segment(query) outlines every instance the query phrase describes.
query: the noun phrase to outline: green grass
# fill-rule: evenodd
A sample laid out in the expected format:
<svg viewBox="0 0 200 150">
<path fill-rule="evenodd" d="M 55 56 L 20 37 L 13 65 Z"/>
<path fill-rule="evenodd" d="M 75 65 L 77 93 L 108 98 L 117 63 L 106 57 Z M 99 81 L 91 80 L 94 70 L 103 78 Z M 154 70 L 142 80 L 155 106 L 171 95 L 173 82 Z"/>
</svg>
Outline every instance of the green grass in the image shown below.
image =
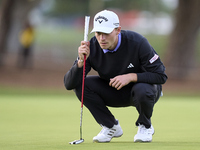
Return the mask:
<svg viewBox="0 0 200 150">
<path fill-rule="evenodd" d="M 24 92 L 19 90 L 15 91 L 1 90 L 0 95 L 0 148 L 3 150 L 64 150 L 80 150 L 78 149 L 86 150 L 90 149 L 94 150 L 103 149 L 112 149 L 119 150 L 123 149 L 130 150 L 128 149 L 153 150 L 166 150 L 170 149 L 175 150 L 197 150 L 200 146 L 200 121 L 199 117 L 200 111 L 199 107 L 200 105 L 199 96 L 166 96 L 161 98 L 155 106 L 152 120 L 155 130 L 152 143 L 133 143 L 133 138 L 137 131 L 135 127 L 134 123 L 138 116 L 134 107 L 124 108 L 111 108 L 111 110 L 116 117 L 119 120 L 125 134 L 120 138 L 113 139 L 110 143 L 101 144 L 92 142 L 92 138 L 102 129 L 96 123 L 93 118 L 86 108 L 84 106 L 83 125 L 83 135 L 85 142 L 78 145 L 69 145 L 68 142 L 79 139 L 80 104 L 73 93 L 69 92 L 63 93 L 50 92 L 34 91 L 33 92 L 27 91 Z"/>
</svg>

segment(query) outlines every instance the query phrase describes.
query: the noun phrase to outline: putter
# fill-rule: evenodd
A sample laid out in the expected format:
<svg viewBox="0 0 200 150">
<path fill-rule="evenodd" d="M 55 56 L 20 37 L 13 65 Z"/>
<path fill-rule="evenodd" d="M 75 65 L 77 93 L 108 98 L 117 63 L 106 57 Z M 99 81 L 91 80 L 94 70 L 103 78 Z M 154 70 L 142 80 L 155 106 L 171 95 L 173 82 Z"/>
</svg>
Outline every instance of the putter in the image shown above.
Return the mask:
<svg viewBox="0 0 200 150">
<path fill-rule="evenodd" d="M 84 59 L 83 72 L 82 87 L 82 91 L 81 104 L 81 108 L 80 123 L 80 139 L 78 140 L 76 140 L 68 143 L 73 145 L 75 144 L 79 144 L 85 141 L 84 140 L 82 137 L 82 125 L 83 109 L 83 104 L 84 90 L 85 74 L 85 69 L 86 59 L 86 55 L 84 55 Z M 85 16 L 85 22 L 84 37 L 84 41 L 88 41 L 88 36 L 89 24 L 90 16 Z"/>
</svg>

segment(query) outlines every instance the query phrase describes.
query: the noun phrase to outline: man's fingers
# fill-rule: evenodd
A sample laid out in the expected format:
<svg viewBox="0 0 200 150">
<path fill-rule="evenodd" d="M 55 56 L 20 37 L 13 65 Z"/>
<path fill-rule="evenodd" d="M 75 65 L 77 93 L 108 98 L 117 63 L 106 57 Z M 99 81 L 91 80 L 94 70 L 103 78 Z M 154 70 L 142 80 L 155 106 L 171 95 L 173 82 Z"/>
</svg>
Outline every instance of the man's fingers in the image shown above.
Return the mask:
<svg viewBox="0 0 200 150">
<path fill-rule="evenodd" d="M 111 79 L 109 85 L 117 89 L 121 84 L 119 81 L 120 80 L 116 80 L 115 78 L 113 79 Z"/>
<path fill-rule="evenodd" d="M 81 41 L 81 46 L 85 45 L 88 46 L 90 45 L 90 42 L 88 41 Z"/>
<path fill-rule="evenodd" d="M 119 90 L 123 87 L 122 84 L 115 89 Z"/>
<path fill-rule="evenodd" d="M 83 41 L 81 41 L 81 45 L 78 50 L 79 56 L 79 58 L 83 59 L 84 58 L 84 54 L 85 55 L 88 57 L 90 53 L 90 47 L 89 49 L 90 42 L 88 41 L 89 42 Z"/>
<path fill-rule="evenodd" d="M 115 80 L 115 78 L 111 79 L 110 78 L 110 82 L 109 85 L 113 87 Z"/>
</svg>

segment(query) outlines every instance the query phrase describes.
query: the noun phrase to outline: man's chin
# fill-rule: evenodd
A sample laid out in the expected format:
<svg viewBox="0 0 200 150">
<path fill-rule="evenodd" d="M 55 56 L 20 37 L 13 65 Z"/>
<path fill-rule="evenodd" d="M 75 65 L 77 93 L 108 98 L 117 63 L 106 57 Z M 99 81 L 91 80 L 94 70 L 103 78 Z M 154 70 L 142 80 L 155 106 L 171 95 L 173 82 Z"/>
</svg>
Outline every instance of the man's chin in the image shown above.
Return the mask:
<svg viewBox="0 0 200 150">
<path fill-rule="evenodd" d="M 101 45 L 99 46 L 103 49 L 108 49 L 108 47 L 103 45 Z"/>
</svg>

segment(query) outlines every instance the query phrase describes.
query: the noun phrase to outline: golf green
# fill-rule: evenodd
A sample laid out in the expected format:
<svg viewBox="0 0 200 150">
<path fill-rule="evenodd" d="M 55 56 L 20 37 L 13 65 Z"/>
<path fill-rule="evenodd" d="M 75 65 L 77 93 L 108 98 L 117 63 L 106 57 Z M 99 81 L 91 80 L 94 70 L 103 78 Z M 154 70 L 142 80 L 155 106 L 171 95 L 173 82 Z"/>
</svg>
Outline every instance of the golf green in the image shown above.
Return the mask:
<svg viewBox="0 0 200 150">
<path fill-rule="evenodd" d="M 92 138 L 100 132 L 101 128 L 94 120 L 88 110 L 84 106 L 83 113 L 83 137 L 85 141 L 81 144 L 75 145 L 70 145 L 69 142 L 79 139 L 80 113 L 80 103 L 76 98 L 74 94 L 51 94 L 47 93 L 36 95 L 38 94 L 28 94 L 7 93 L 3 94 L 0 94 L 0 149 L 5 150 L 51 150 L 65 150 L 76 149 L 87 150 L 91 148 L 92 150 L 101 149 L 113 149 L 118 150 L 125 149 L 156 150 L 154 149 L 163 150 L 167 149 L 178 150 L 197 150 L 200 146 L 200 121 L 199 117 L 200 111 L 199 107 L 200 105 L 200 97 L 196 96 L 192 97 L 186 96 L 165 96 L 161 98 L 155 106 L 152 121 L 155 131 L 152 143 L 134 143 L 133 138 L 137 131 L 135 126 L 135 122 L 138 116 L 136 109 L 134 107 L 122 108 L 110 108 L 110 109 L 119 121 L 124 133 L 123 137 L 111 139 L 113 140 L 109 143 L 93 143 Z"/>
</svg>

